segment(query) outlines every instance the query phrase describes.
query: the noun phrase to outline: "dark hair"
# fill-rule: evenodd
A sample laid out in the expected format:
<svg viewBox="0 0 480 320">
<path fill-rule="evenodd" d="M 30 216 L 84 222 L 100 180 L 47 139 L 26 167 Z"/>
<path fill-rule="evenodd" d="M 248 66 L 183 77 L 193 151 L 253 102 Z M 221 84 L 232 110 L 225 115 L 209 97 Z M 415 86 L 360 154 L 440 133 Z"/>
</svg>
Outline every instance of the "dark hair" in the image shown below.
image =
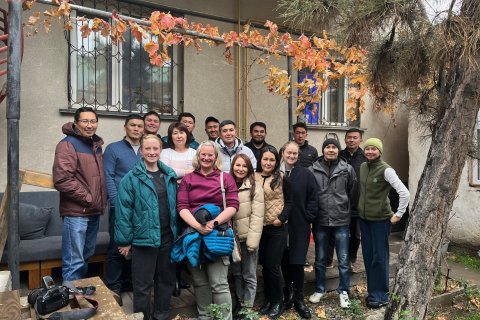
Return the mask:
<svg viewBox="0 0 480 320">
<path fill-rule="evenodd" d="M 210 116 L 206 118 L 205 121 L 205 127 L 208 123 L 209 122 L 215 122 L 219 124 L 220 124 L 219 120 L 216 118 L 212 116 Z"/>
<path fill-rule="evenodd" d="M 303 128 L 307 131 L 308 131 L 307 126 L 305 123 L 301 122 L 297 122 L 297 123 L 293 125 L 293 131 L 294 133 L 296 129 L 299 128 Z"/>
<path fill-rule="evenodd" d="M 273 191 L 276 187 L 278 187 L 282 181 L 282 177 L 279 169 L 280 165 L 280 157 L 278 152 L 275 147 L 271 146 L 266 146 L 261 149 L 257 164 L 256 172 L 262 172 L 263 170 L 261 166 L 261 160 L 266 152 L 271 152 L 274 156 L 276 161 L 274 169 L 272 173 L 273 178 L 271 183 L 270 186 Z"/>
<path fill-rule="evenodd" d="M 179 122 L 176 122 L 169 125 L 167 136 L 168 134 L 168 140 L 171 148 L 175 150 L 175 146 L 173 142 L 172 136 L 174 129 L 178 129 L 178 130 L 186 133 L 187 134 L 186 143 L 186 147 L 188 148 L 190 144 L 192 135 L 188 130 L 186 126 Z"/>
<path fill-rule="evenodd" d="M 221 122 L 220 125 L 220 129 L 224 126 L 229 125 L 233 125 L 236 129 L 236 125 L 234 121 L 230 120 L 225 120 Z"/>
<path fill-rule="evenodd" d="M 96 112 L 93 108 L 89 107 L 81 107 L 75 110 L 74 118 L 75 122 L 78 122 L 80 118 L 80 114 L 84 112 L 91 112 L 95 114 L 97 122 L 98 120 L 98 116 Z"/>
<path fill-rule="evenodd" d="M 234 165 L 238 158 L 240 158 L 244 160 L 247 166 L 247 174 L 243 181 L 242 182 L 247 179 L 248 179 L 251 185 L 250 194 L 250 199 L 253 200 L 255 192 L 255 186 L 256 186 L 254 173 L 254 169 L 252 163 L 250 159 L 247 155 L 239 153 L 237 153 L 234 157 L 231 162 L 230 174 L 237 180 L 233 170 L 234 169 Z"/>
<path fill-rule="evenodd" d="M 361 129 L 357 128 L 353 127 L 355 128 L 351 128 L 346 131 L 345 135 L 346 137 L 348 133 L 359 133 L 361 138 L 362 136 L 363 138 L 363 133 L 365 132 Z"/>
<path fill-rule="evenodd" d="M 125 119 L 125 121 L 124 126 L 127 126 L 128 122 L 133 119 L 136 119 L 144 121 L 144 119 L 141 115 L 137 114 L 132 114 L 128 115 Z"/>
<path fill-rule="evenodd" d="M 251 124 L 250 127 L 250 133 L 252 133 L 253 129 L 255 126 L 259 126 L 266 130 L 267 130 L 266 128 L 266 124 L 262 122 L 255 122 Z"/>
<path fill-rule="evenodd" d="M 160 117 L 160 116 L 156 111 L 152 110 L 144 114 L 143 119 L 145 122 L 146 117 L 152 115 L 156 115 L 154 116 L 158 117 L 159 121 L 161 120 Z"/>
<path fill-rule="evenodd" d="M 178 115 L 178 119 L 179 123 L 181 121 L 183 117 L 188 117 L 192 118 L 194 123 L 196 122 L 195 117 L 192 113 L 187 112 L 183 112 Z"/>
</svg>

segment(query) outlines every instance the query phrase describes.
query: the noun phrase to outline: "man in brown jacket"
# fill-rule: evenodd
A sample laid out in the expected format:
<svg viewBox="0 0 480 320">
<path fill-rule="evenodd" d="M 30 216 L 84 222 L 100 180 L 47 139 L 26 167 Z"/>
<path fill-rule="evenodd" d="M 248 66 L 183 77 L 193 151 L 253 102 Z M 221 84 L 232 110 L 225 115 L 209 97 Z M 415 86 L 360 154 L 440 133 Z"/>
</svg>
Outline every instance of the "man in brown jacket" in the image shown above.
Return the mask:
<svg viewBox="0 0 480 320">
<path fill-rule="evenodd" d="M 107 199 L 104 174 L 102 148 L 103 140 L 95 134 L 98 123 L 98 116 L 91 107 L 82 107 L 76 110 L 74 117 L 74 122 L 70 122 L 63 125 L 62 130 L 66 137 L 57 144 L 53 168 L 53 178 L 55 187 L 60 193 L 60 203 L 59 210 L 63 220 L 62 251 L 62 274 L 64 282 L 84 278 L 87 272 L 88 260 L 94 253 L 99 225 L 99 216 L 104 213 Z"/>
</svg>

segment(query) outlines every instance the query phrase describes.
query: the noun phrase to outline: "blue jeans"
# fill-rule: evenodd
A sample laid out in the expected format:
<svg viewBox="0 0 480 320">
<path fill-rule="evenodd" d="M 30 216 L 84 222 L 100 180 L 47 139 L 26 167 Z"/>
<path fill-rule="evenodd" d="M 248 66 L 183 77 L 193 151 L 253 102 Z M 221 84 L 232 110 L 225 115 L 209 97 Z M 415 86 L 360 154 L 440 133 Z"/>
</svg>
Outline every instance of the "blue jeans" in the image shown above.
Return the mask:
<svg viewBox="0 0 480 320">
<path fill-rule="evenodd" d="M 94 216 L 76 217 L 67 216 L 63 218 L 62 254 L 62 276 L 64 281 L 70 281 L 84 278 L 88 269 L 88 258 L 94 254 L 97 235 L 99 227 L 99 215 Z"/>
<path fill-rule="evenodd" d="M 246 245 L 246 242 L 240 242 L 241 254 L 241 261 L 232 264 L 232 272 L 235 283 L 235 291 L 238 301 L 248 307 L 253 307 L 256 294 L 257 284 L 257 272 L 258 250 L 253 252 L 249 252 Z"/>
<path fill-rule="evenodd" d="M 339 280 L 338 292 L 344 291 L 349 292 L 350 281 L 349 262 L 349 237 L 350 235 L 349 226 L 330 227 L 313 225 L 313 233 L 315 245 L 315 264 L 314 264 L 316 276 L 316 286 L 315 291 L 321 293 L 326 292 L 325 285 L 325 279 L 327 256 L 329 234 L 333 232 L 335 240 L 335 249 L 337 253 L 339 276 Z"/>
<path fill-rule="evenodd" d="M 368 300 L 372 302 L 379 302 L 381 303 L 388 302 L 389 282 L 389 236 L 391 229 L 391 224 L 389 219 L 378 221 L 372 221 L 360 219 L 361 237 L 362 250 L 367 278 Z"/>
</svg>

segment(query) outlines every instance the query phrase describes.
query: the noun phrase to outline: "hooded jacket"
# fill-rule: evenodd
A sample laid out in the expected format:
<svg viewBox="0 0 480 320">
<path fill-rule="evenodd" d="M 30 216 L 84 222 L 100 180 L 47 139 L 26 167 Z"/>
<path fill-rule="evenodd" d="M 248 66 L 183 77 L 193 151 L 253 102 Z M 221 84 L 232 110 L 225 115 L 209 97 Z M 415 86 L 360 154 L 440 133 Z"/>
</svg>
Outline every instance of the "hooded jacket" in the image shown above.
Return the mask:
<svg viewBox="0 0 480 320">
<path fill-rule="evenodd" d="M 257 162 L 254 153 L 248 147 L 244 146 L 243 142 L 239 138 L 235 138 L 235 142 L 233 147 L 230 152 L 224 143 L 221 138 L 217 138 L 215 142 L 216 142 L 219 148 L 223 164 L 223 170 L 221 171 L 227 172 L 231 171 L 230 170 L 232 158 L 238 153 L 241 153 L 247 155 L 251 161 L 253 168 L 256 168 Z"/>
<path fill-rule="evenodd" d="M 60 193 L 60 200 L 59 211 L 61 216 L 74 216 L 97 215 L 103 214 L 107 203 L 107 196 L 103 164 L 102 146 L 103 142 L 102 138 L 95 134 L 92 138 L 83 137 L 76 128 L 72 121 L 63 125 L 62 132 L 67 136 L 57 144 L 52 172 L 53 176 L 54 186 Z"/>
<path fill-rule="evenodd" d="M 115 242 L 120 246 L 131 245 L 153 247 L 160 247 L 161 243 L 161 231 L 159 209 L 158 196 L 154 184 L 152 180 L 147 172 L 144 161 L 139 161 L 129 173 L 121 180 L 116 199 L 115 212 Z M 174 239 L 178 237 L 178 232 L 176 206 L 176 175 L 173 169 L 158 161 L 159 170 L 164 174 L 168 201 L 167 206 L 169 212 L 167 213 L 170 217 L 170 226 Z"/>
<path fill-rule="evenodd" d="M 314 225 L 327 226 L 342 226 L 349 225 L 350 221 L 350 201 L 355 185 L 357 182 L 355 173 L 352 167 L 344 160 L 340 157 L 336 165 L 332 163 L 331 171 L 327 172 L 323 163 L 325 158 L 319 157 L 308 170 L 312 171 L 316 180 L 318 187 L 319 210 Z"/>
</svg>

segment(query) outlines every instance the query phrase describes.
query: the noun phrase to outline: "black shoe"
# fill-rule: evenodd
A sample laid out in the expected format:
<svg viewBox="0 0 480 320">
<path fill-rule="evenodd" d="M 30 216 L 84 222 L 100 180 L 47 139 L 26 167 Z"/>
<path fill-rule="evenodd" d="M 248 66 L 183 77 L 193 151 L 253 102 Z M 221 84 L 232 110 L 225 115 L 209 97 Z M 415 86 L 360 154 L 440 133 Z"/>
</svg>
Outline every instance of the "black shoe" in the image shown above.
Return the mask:
<svg viewBox="0 0 480 320">
<path fill-rule="evenodd" d="M 279 302 L 280 303 L 273 303 L 272 302 L 271 307 L 268 313 L 268 317 L 269 317 L 272 319 L 276 319 L 279 317 L 280 317 L 284 310 L 283 307 L 283 303 Z"/>
<path fill-rule="evenodd" d="M 283 304 L 284 310 L 288 310 L 292 308 L 293 307 L 294 297 L 294 293 L 293 284 L 291 284 L 284 287 L 284 299 Z"/>
<path fill-rule="evenodd" d="M 188 289 L 192 286 L 190 284 L 182 280 L 181 279 L 179 285 L 180 289 Z"/>
<path fill-rule="evenodd" d="M 305 303 L 302 298 L 302 300 L 298 300 L 294 302 L 294 308 L 300 316 L 302 318 L 311 318 L 312 316 L 311 312 L 309 308 Z"/>
<path fill-rule="evenodd" d="M 258 315 L 264 315 L 268 314 L 271 308 L 272 304 L 270 302 L 266 302 L 264 306 L 263 305 L 261 309 L 260 309 L 258 313 L 260 314 Z"/>
<path fill-rule="evenodd" d="M 383 307 L 389 304 L 388 303 L 388 302 L 369 301 L 367 301 L 367 307 L 373 309 L 378 309 Z"/>
</svg>

